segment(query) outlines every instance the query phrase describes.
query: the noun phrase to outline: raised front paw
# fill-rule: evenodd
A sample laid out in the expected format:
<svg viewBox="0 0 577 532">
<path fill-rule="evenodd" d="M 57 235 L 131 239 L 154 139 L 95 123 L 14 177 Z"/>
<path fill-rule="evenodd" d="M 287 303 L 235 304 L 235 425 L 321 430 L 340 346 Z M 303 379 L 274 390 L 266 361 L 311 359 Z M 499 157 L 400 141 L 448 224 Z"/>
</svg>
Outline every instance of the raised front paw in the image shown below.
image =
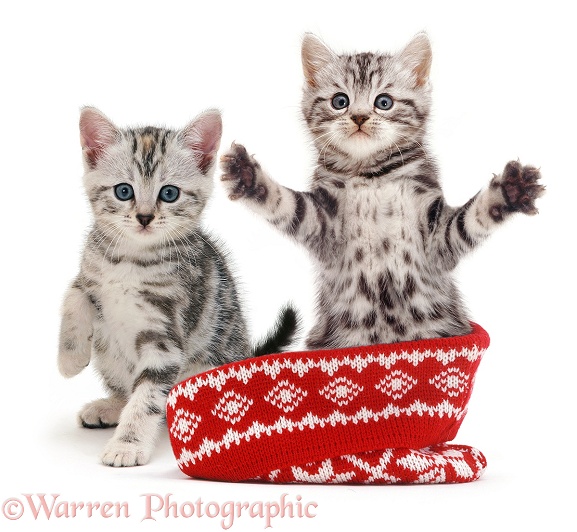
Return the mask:
<svg viewBox="0 0 577 532">
<path fill-rule="evenodd" d="M 264 201 L 268 193 L 267 187 L 263 183 L 259 182 L 259 176 L 261 171 L 260 166 L 256 160 L 248 154 L 243 145 L 233 143 L 229 151 L 221 157 L 221 168 L 223 172 L 221 179 L 225 184 L 231 200 L 235 200 L 244 197 L 253 198 L 259 201 Z"/>
<path fill-rule="evenodd" d="M 65 337 L 60 339 L 60 344 L 58 356 L 58 365 L 59 371 L 64 377 L 69 378 L 79 374 L 90 363 L 91 353 L 91 345 L 89 340 L 79 340 L 73 337 Z"/>
<path fill-rule="evenodd" d="M 541 177 L 540 170 L 532 166 L 524 166 L 518 161 L 510 161 L 505 167 L 502 176 L 497 176 L 493 179 L 492 186 L 500 186 L 506 205 L 504 209 L 509 212 L 522 212 L 529 215 L 537 214 L 538 210 L 535 205 L 535 200 L 544 193 L 545 187 L 538 182 Z M 502 212 L 495 213 L 502 216 Z"/>
</svg>

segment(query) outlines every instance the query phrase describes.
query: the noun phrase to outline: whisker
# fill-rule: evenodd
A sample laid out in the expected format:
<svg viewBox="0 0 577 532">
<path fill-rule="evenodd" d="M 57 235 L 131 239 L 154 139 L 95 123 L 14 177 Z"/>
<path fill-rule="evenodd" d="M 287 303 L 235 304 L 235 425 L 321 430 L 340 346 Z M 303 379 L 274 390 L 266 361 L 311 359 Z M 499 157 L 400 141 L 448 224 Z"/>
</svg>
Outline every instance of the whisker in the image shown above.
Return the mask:
<svg viewBox="0 0 577 532">
<path fill-rule="evenodd" d="M 188 229 L 188 227 L 174 220 L 167 223 L 168 227 L 166 235 L 172 242 L 172 247 L 174 247 L 175 251 L 182 260 L 186 262 L 183 253 L 187 255 L 189 264 L 192 264 L 193 260 L 195 267 L 197 264 L 196 257 L 193 250 L 194 247 L 192 242 L 185 232 L 180 229 Z M 186 244 L 182 250 L 173 236 L 177 237 L 179 241 L 186 243 Z"/>
</svg>

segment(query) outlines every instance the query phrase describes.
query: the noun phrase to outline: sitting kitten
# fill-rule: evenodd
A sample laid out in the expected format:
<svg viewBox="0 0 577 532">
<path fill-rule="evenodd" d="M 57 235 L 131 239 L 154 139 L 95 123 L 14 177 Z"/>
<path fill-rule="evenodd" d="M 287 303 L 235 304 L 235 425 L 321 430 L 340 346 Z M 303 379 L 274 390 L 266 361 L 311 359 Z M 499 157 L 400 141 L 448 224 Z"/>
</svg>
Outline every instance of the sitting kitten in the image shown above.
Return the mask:
<svg viewBox="0 0 577 532">
<path fill-rule="evenodd" d="M 84 108 L 79 119 L 85 171 L 84 184 L 94 215 L 94 225 L 87 240 L 79 273 L 66 294 L 63 309 L 58 363 L 60 371 L 66 378 L 76 375 L 92 360 L 111 395 L 84 406 L 79 415 L 81 424 L 87 428 L 117 427 L 102 456 L 102 462 L 112 466 L 131 466 L 144 464 L 149 461 L 164 416 L 166 396 L 175 384 L 196 373 L 232 361 L 280 350 L 290 343 L 296 328 L 296 317 L 292 308 L 286 308 L 279 319 L 276 332 L 262 347 L 251 351 L 246 325 L 226 258 L 213 239 L 200 228 L 200 217 L 213 188 L 212 174 L 223 128 L 218 111 L 206 111 L 180 131 L 151 127 L 120 130 L 95 108 Z"/>
<path fill-rule="evenodd" d="M 462 256 L 473 249 L 514 212 L 536 214 L 534 200 L 543 193 L 538 169 L 515 162 L 508 163 L 502 175 L 494 177 L 487 188 L 456 209 L 445 204 L 436 164 L 426 149 L 426 128 L 431 105 L 431 89 L 428 79 L 432 56 L 428 36 L 419 33 L 401 52 L 394 55 L 369 53 L 338 55 L 309 33 L 303 40 L 302 55 L 305 80 L 302 110 L 319 156 L 310 192 L 296 192 L 273 181 L 243 146 L 236 144 L 221 159 L 223 178 L 231 199 L 237 199 L 308 249 L 317 263 L 317 321 L 307 337 L 308 349 L 331 348 L 466 334 L 470 331 L 469 318 L 451 273 Z"/>
</svg>

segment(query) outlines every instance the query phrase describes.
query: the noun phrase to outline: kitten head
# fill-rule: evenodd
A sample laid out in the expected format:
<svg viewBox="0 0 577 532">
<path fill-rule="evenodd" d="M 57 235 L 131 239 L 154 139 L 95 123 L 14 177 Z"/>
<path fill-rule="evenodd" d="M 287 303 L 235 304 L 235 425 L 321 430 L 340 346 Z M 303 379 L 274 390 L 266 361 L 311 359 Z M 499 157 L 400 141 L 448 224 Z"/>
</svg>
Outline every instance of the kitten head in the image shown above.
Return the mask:
<svg viewBox="0 0 577 532">
<path fill-rule="evenodd" d="M 430 107 L 430 87 L 428 79 L 432 56 L 429 38 L 422 32 L 416 36 L 403 50 L 395 54 L 360 53 L 347 55 L 338 55 L 312 34 L 305 34 L 302 46 L 302 58 L 305 81 L 303 99 L 303 112 L 317 148 L 325 157 L 330 154 L 359 161 L 421 141 Z"/>
<path fill-rule="evenodd" d="M 85 170 L 84 185 L 91 204 L 97 226 L 106 234 L 117 235 L 121 243 L 135 248 L 156 246 L 185 237 L 199 226 L 199 218 L 213 190 L 212 172 L 222 133 L 222 124 L 219 112 L 214 109 L 204 112 L 179 131 L 153 127 L 144 127 L 132 129 L 120 129 L 96 108 L 87 107 L 82 110 L 80 118 L 80 135 Z"/>
</svg>

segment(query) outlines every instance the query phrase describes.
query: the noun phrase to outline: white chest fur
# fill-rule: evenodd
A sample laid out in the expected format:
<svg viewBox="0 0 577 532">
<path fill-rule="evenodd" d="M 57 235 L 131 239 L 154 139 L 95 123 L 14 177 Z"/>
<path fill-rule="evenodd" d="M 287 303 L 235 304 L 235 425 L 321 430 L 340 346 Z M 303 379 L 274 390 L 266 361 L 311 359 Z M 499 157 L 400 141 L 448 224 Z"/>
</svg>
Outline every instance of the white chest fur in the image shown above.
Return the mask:
<svg viewBox="0 0 577 532">
<path fill-rule="evenodd" d="M 347 191 L 342 212 L 343 220 L 343 238 L 347 255 L 351 255 L 355 262 L 382 269 L 382 265 L 392 260 L 396 262 L 399 257 L 401 264 L 405 262 L 404 257 L 406 251 L 415 254 L 415 248 L 419 243 L 419 236 L 417 208 L 413 204 L 415 198 L 411 197 L 403 183 L 389 183 L 384 185 L 364 179 L 364 181 L 351 183 Z"/>
<path fill-rule="evenodd" d="M 98 326 L 103 337 L 121 353 L 129 358 L 134 358 L 136 354 L 135 340 L 140 332 L 153 328 L 155 320 L 145 302 L 143 295 L 146 288 L 141 269 L 128 263 L 120 263 L 105 269 L 102 273 L 102 282 L 100 288 L 99 298 L 102 309 L 102 319 Z M 158 326 L 163 325 L 156 320 Z"/>
</svg>

